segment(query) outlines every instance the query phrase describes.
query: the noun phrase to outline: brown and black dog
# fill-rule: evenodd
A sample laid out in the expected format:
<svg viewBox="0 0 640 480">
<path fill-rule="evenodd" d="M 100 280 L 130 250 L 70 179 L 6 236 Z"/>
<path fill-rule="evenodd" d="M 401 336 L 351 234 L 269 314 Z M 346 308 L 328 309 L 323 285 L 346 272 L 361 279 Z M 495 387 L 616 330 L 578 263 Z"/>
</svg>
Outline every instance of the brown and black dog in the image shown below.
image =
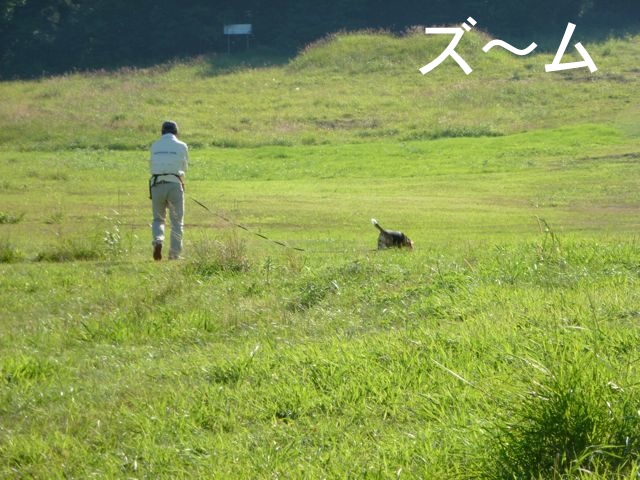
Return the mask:
<svg viewBox="0 0 640 480">
<path fill-rule="evenodd" d="M 378 250 L 394 247 L 401 248 L 406 247 L 412 250 L 414 243 L 410 238 L 400 231 L 387 230 L 380 226 L 376 219 L 372 217 L 371 222 L 380 232 L 378 239 Z"/>
</svg>

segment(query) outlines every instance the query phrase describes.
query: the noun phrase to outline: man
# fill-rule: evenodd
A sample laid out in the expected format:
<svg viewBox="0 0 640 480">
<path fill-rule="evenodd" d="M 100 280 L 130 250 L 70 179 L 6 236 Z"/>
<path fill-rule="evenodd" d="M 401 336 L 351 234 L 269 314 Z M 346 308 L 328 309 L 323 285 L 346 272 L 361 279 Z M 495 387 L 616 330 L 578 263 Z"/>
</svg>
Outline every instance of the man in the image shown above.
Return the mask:
<svg viewBox="0 0 640 480">
<path fill-rule="evenodd" d="M 179 259 L 182 250 L 184 207 L 184 179 L 188 166 L 188 146 L 184 143 L 177 139 L 178 127 L 174 121 L 165 121 L 162 126 L 162 137 L 151 145 L 150 164 L 151 177 L 149 183 L 153 214 L 152 233 L 153 256 L 154 260 L 161 260 L 164 237 L 166 210 L 168 206 L 171 224 L 169 259 Z"/>
</svg>

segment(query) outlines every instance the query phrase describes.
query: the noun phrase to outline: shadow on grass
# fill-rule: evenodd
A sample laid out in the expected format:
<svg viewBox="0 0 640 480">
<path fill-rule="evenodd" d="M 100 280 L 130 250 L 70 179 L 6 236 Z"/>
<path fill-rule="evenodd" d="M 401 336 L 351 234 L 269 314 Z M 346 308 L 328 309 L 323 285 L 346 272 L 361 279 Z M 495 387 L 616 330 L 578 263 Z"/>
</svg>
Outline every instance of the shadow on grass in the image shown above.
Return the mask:
<svg viewBox="0 0 640 480">
<path fill-rule="evenodd" d="M 588 17 L 580 19 L 570 19 L 566 21 L 576 24 L 576 29 L 569 43 L 568 51 L 572 50 L 575 43 L 579 42 L 586 44 L 604 43 L 612 39 L 624 39 L 640 34 L 640 22 L 633 22 L 621 20 L 617 18 L 602 21 Z M 527 33 L 519 32 L 507 33 L 496 37 L 504 40 L 513 45 L 527 45 L 534 41 L 538 46 L 536 52 L 556 53 L 565 32 L 566 25 L 557 27 L 552 31 L 548 31 L 537 33 Z"/>
<path fill-rule="evenodd" d="M 266 49 L 251 49 L 243 52 L 219 53 L 214 53 L 204 57 L 204 66 L 202 72 L 202 76 L 219 76 L 234 73 L 241 70 L 277 67 L 286 65 L 295 56 L 295 52 Z"/>
</svg>

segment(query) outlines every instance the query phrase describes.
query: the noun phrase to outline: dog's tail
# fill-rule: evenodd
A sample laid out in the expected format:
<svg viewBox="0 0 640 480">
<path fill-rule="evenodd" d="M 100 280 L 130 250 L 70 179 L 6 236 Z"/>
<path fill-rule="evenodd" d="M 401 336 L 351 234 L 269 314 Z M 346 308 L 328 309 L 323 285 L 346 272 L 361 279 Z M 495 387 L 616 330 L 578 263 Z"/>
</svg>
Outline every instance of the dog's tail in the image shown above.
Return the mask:
<svg viewBox="0 0 640 480">
<path fill-rule="evenodd" d="M 372 217 L 371 222 L 376 228 L 382 232 L 386 232 L 385 229 L 384 229 L 379 225 L 378 221 L 374 218 L 373 219 Z"/>
</svg>

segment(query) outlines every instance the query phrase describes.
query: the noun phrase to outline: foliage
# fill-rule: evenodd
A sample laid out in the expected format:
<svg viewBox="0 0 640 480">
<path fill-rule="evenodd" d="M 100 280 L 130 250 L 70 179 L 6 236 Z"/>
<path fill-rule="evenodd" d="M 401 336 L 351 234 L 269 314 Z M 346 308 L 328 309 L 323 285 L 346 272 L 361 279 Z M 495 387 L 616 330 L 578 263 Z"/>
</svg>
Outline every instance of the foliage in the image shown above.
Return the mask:
<svg viewBox="0 0 640 480">
<path fill-rule="evenodd" d="M 231 235 L 223 241 L 213 241 L 209 239 L 200 240 L 192 245 L 191 257 L 187 263 L 186 269 L 189 273 L 206 278 L 213 276 L 219 273 L 230 272 L 244 272 L 248 270 L 250 266 L 250 261 L 247 255 L 247 249 L 245 241 L 236 235 Z"/>
<path fill-rule="evenodd" d="M 637 230 L 639 159 L 637 39 L 613 40 L 588 46 L 602 68 L 599 74 L 544 75 L 532 71 L 508 54 L 471 57 L 481 76 L 452 77 L 455 65 L 425 80 L 405 65 L 417 63 L 418 40 L 358 33 L 342 35 L 309 49 L 286 67 L 217 72 L 204 58 L 166 68 L 1 83 L 0 191 L 5 212 L 24 212 L 24 221 L 3 224 L 0 251 L 15 259 L 0 266 L 0 478 L 636 478 L 639 471 L 640 253 Z M 147 149 L 161 118 L 182 116 L 186 140 L 193 146 L 186 193 L 185 260 L 156 262 L 151 259 Z M 377 251 L 371 216 L 412 236 L 415 250 Z M 474 48 L 485 39 L 474 31 L 468 37 Z M 215 211 L 250 230 L 236 230 Z M 530 60 L 539 66 L 552 57 L 543 54 Z M 376 44 L 388 59 L 375 55 Z"/>
<path fill-rule="evenodd" d="M 12 242 L 8 238 L 0 239 L 0 263 L 10 263 L 20 261 L 24 258 L 24 253 Z"/>
<path fill-rule="evenodd" d="M 640 415 L 640 396 L 636 385 L 627 383 L 630 379 L 624 377 L 625 368 L 637 361 L 637 356 L 629 359 L 620 358 L 622 375 L 613 382 L 611 369 L 603 362 L 603 344 L 599 342 L 593 345 L 593 350 L 585 352 L 583 342 L 566 345 L 564 341 L 562 345 L 554 345 L 555 351 L 546 353 L 560 358 L 527 359 L 531 365 L 544 373 L 543 378 L 534 382 L 529 392 L 509 405 L 499 424 L 500 430 L 493 439 L 495 453 L 485 458 L 495 463 L 485 470 L 484 478 L 551 478 L 555 476 L 575 476 L 580 473 L 599 474 L 609 478 L 613 476 L 626 477 L 636 469 L 640 460 Z M 622 387 L 615 382 L 624 382 Z M 595 357 L 596 350 L 600 358 Z"/>
<path fill-rule="evenodd" d="M 15 224 L 21 222 L 24 217 L 24 213 L 18 214 L 20 215 L 15 215 L 10 213 L 0 212 L 0 225 L 5 224 Z"/>
<path fill-rule="evenodd" d="M 578 0 L 559 2 L 548 0 L 509 2 L 490 2 L 471 0 L 448 2 L 441 0 L 428 2 L 412 0 L 390 3 L 368 0 L 349 1 L 337 0 L 285 2 L 268 2 L 260 0 L 233 2 L 195 0 L 178 6 L 164 0 L 113 1 L 109 0 L 5 0 L 0 3 L 0 58 L 3 68 L 0 74 L 4 79 L 19 76 L 34 76 L 78 70 L 160 63 L 174 58 L 227 50 L 227 40 L 223 34 L 223 25 L 231 23 L 253 23 L 255 30 L 253 43 L 287 52 L 291 52 L 332 32 L 368 28 L 400 31 L 417 24 L 425 25 L 458 24 L 470 15 L 477 17 L 485 29 L 495 34 L 521 37 L 554 34 L 568 22 L 581 18 L 583 26 L 595 24 L 607 30 L 638 18 L 638 2 Z M 530 13 L 544 11 L 543 16 Z"/>
<path fill-rule="evenodd" d="M 72 239 L 66 238 L 60 240 L 57 245 L 54 245 L 37 253 L 35 260 L 39 262 L 65 262 L 95 260 L 101 258 L 104 254 L 101 246 L 86 239 L 78 238 Z"/>
<path fill-rule="evenodd" d="M 265 477 L 282 472 L 298 477 L 377 475 L 441 478 L 545 478 L 591 472 L 591 478 L 614 478 L 632 472 L 640 454 L 638 439 L 637 350 L 638 251 L 631 243 L 603 244 L 563 242 L 568 259 L 597 248 L 601 255 L 572 261 L 572 269 L 590 272 L 576 283 L 545 286 L 547 272 L 534 271 L 505 288 L 494 279 L 495 252 L 484 248 L 467 249 L 463 254 L 441 249 L 438 259 L 424 251 L 305 257 L 297 267 L 288 256 L 272 256 L 269 283 L 260 269 L 211 276 L 195 275 L 187 262 L 79 262 L 46 266 L 25 263 L 12 266 L 11 275 L 3 277 L 3 300 L 13 315 L 3 323 L 9 335 L 3 342 L 0 414 L 10 428 L 2 431 L 0 472 L 41 475 L 115 476 L 123 469 L 154 477 L 196 476 Z M 518 244 L 502 253 L 513 264 L 528 250 L 534 259 L 537 245 L 522 250 Z M 329 278 L 333 286 L 321 296 L 310 296 L 311 287 L 322 290 Z M 101 446 L 89 452 L 83 447 L 88 441 Z M 289 299 L 300 298 L 300 308 L 292 308 Z M 13 417 L 17 411 L 28 413 L 28 417 Z"/>
<path fill-rule="evenodd" d="M 403 142 L 464 137 L 482 138 L 583 124 L 607 125 L 613 113 L 629 132 L 636 129 L 634 100 L 640 93 L 634 66 L 640 55 L 640 43 L 636 37 L 585 45 L 600 69 L 592 74 L 584 69 L 569 72 L 545 73 L 544 65 L 552 61 L 552 55 L 541 52 L 523 58 L 495 49 L 485 54 L 482 49 L 488 38 L 484 33 L 473 30 L 465 35 L 459 51 L 475 70 L 467 77 L 451 59 L 425 77 L 416 70 L 438 54 L 447 42 L 415 33 L 399 38 L 383 33 L 362 32 L 341 34 L 309 47 L 283 67 L 245 68 L 236 72 L 217 57 L 203 57 L 161 68 L 70 75 L 34 81 L 0 83 L 0 148 L 12 150 L 93 151 L 93 161 L 107 162 L 111 151 L 147 150 L 164 118 L 174 118 L 181 127 L 181 136 L 196 153 L 215 146 L 230 151 L 214 155 L 233 156 L 233 147 L 308 145 L 315 146 L 379 142 Z M 44 173 L 34 174 L 33 182 L 44 185 L 51 181 L 72 181 L 74 171 L 61 169 L 52 155 Z M 11 177 L 5 177 L 0 187 L 20 188 Z M 527 147 L 511 147 L 523 158 Z M 104 132 L 110 131 L 109 141 L 105 141 Z"/>
</svg>

